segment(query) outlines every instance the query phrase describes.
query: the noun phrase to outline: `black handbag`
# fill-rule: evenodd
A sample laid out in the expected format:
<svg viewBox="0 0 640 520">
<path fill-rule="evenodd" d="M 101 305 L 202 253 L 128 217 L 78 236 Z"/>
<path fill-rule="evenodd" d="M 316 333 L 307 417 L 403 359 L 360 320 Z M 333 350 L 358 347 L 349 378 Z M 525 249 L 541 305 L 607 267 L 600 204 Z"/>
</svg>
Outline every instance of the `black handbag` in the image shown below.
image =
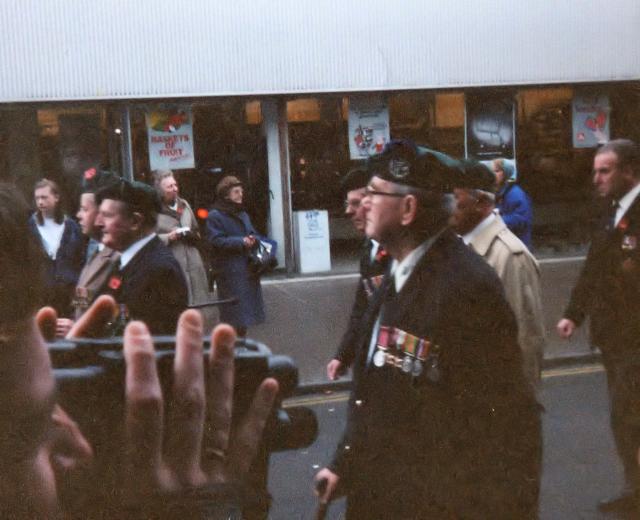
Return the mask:
<svg viewBox="0 0 640 520">
<path fill-rule="evenodd" d="M 274 269 L 277 265 L 277 259 L 276 255 L 277 249 L 277 242 L 265 237 L 257 237 L 254 245 L 250 251 L 248 256 L 250 272 L 259 276 Z"/>
</svg>

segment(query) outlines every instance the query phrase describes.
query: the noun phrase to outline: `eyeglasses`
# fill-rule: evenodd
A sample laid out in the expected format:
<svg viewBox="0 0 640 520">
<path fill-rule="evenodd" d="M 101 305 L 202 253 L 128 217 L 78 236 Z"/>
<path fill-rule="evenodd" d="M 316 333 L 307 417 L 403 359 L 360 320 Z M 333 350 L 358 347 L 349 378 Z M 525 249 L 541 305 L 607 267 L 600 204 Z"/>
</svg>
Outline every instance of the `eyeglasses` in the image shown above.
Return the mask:
<svg viewBox="0 0 640 520">
<path fill-rule="evenodd" d="M 387 192 L 377 191 L 367 186 L 365 189 L 365 196 L 370 196 L 377 195 L 381 196 L 398 197 L 405 197 L 407 194 L 391 192 Z"/>
</svg>

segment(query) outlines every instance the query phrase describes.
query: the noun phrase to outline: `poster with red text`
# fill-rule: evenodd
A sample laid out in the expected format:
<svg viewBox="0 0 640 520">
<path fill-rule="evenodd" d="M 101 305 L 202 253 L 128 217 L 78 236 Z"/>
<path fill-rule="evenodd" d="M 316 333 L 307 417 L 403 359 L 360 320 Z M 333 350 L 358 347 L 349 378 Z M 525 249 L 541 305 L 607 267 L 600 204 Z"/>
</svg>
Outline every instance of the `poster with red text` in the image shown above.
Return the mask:
<svg viewBox="0 0 640 520">
<path fill-rule="evenodd" d="M 184 106 L 174 106 L 150 109 L 146 114 L 150 169 L 169 169 L 173 170 L 195 168 L 193 141 L 193 132 L 191 108 Z"/>
</svg>

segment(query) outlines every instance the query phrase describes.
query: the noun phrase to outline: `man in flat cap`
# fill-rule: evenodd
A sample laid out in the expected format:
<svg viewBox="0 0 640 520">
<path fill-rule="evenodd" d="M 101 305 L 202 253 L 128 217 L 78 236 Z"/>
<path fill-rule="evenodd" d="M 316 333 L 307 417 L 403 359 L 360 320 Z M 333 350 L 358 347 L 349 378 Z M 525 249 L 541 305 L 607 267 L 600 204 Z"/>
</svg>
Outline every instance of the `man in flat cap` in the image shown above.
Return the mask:
<svg viewBox="0 0 640 520">
<path fill-rule="evenodd" d="M 541 299 L 540 270 L 538 263 L 522 241 L 508 228 L 496 210 L 495 177 L 487 167 L 478 161 L 468 159 L 463 162 L 464 174 L 460 176 L 454 190 L 455 206 L 449 222 L 466 244 L 486 260 L 489 265 L 495 270 L 504 286 L 506 298 L 515 314 L 518 324 L 518 337 L 523 356 L 525 375 L 535 389 L 539 384 L 541 365 L 545 340 L 545 333 Z"/>
<path fill-rule="evenodd" d="M 331 500 L 342 488 L 347 494 L 347 519 L 426 519 L 455 518 L 528 519 L 537 518 L 541 440 L 539 406 L 524 377 L 515 321 L 496 273 L 447 227 L 448 215 L 443 195 L 459 172 L 428 151 L 421 154 L 411 142 L 391 142 L 382 155 L 370 161 L 371 178 L 365 199 L 367 235 L 381 242 L 393 259 L 391 269 L 361 323 L 347 433 L 332 465 L 317 474 L 320 502 Z"/>
<path fill-rule="evenodd" d="M 163 245 L 154 232 L 160 205 L 157 193 L 152 187 L 140 182 L 121 179 L 116 183 L 111 184 L 97 191 L 95 196 L 99 209 L 95 223 L 102 232 L 102 244 L 120 253 L 120 257 L 101 292 L 113 295 L 129 318 L 146 322 L 152 334 L 172 334 L 175 330 L 179 315 L 188 306 L 188 292 L 186 282 L 179 265 L 167 247 Z"/>
<path fill-rule="evenodd" d="M 390 257 L 378 242 L 365 236 L 362 247 L 359 270 L 360 278 L 347 329 L 342 338 L 336 354 L 327 365 L 327 375 L 330 380 L 334 380 L 345 374 L 348 368 L 353 362 L 358 331 L 358 325 L 368 306 L 369 301 L 379 286 L 390 262 Z M 365 166 L 359 166 L 350 170 L 345 177 L 341 187 L 345 197 L 345 215 L 350 218 L 354 228 L 360 235 L 364 235 L 366 222 L 364 206 L 362 202 L 370 176 Z"/>
</svg>

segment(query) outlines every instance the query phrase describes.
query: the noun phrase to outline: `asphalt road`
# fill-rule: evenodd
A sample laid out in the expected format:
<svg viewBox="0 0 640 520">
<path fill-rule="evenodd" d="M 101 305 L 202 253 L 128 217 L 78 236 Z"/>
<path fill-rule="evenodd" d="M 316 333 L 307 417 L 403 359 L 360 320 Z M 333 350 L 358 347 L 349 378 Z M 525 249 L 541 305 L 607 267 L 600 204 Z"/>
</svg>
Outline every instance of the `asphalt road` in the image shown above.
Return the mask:
<svg viewBox="0 0 640 520">
<path fill-rule="evenodd" d="M 543 417 L 544 433 L 544 465 L 541 489 L 540 516 L 541 520 L 591 520 L 604 518 L 595 511 L 598 500 L 615 494 L 622 484 L 622 470 L 616 458 L 612 437 L 608 425 L 608 405 L 606 391 L 606 378 L 601 365 L 589 365 L 545 371 L 540 399 L 546 411 Z M 270 489 L 274 499 L 270 517 L 274 520 L 313 519 L 316 505 L 312 490 L 312 479 L 318 468 L 328 462 L 343 429 L 347 394 L 342 393 L 315 395 L 297 399 L 287 404 L 305 404 L 317 413 L 320 430 L 317 441 L 307 449 L 273 454 L 271 462 Z M 344 501 L 337 501 L 329 510 L 327 519 L 343 519 Z"/>
<path fill-rule="evenodd" d="M 249 336 L 265 343 L 276 353 L 290 355 L 299 367 L 301 384 L 321 384 L 327 382 L 325 368 L 327 363 L 333 356 L 346 327 L 359 277 L 355 274 L 264 280 L 263 287 L 267 318 L 266 323 L 249 328 Z M 583 262 L 583 257 L 541 259 L 543 306 L 547 338 L 545 357 L 551 359 L 590 353 L 585 326 L 581 328 L 570 341 L 559 340 L 555 332 L 555 325 L 560 318 Z"/>
</svg>

